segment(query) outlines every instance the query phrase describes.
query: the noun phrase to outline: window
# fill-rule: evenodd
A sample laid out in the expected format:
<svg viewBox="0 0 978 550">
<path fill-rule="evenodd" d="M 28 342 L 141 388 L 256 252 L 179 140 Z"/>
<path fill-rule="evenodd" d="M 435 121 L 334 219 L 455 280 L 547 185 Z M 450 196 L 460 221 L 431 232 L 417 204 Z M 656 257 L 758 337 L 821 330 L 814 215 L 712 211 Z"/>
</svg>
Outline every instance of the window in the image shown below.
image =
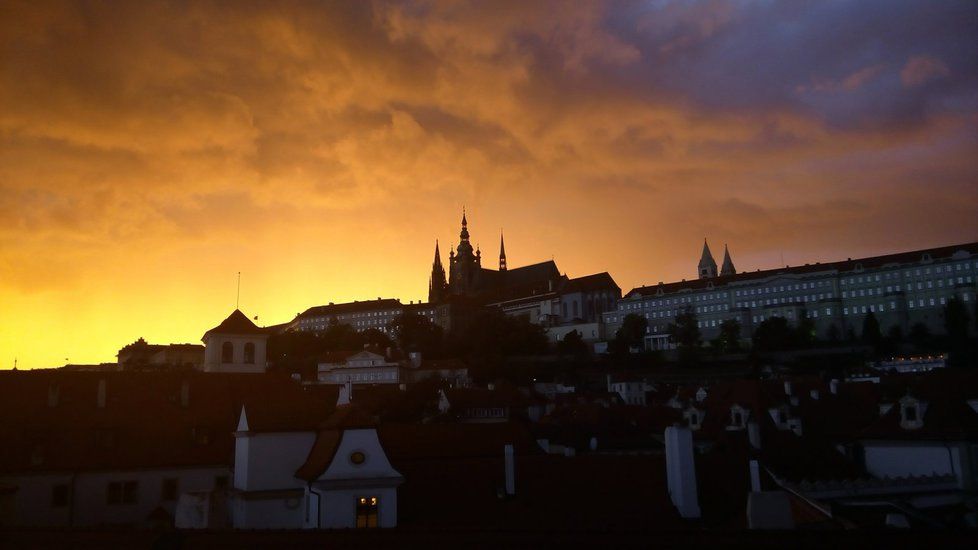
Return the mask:
<svg viewBox="0 0 978 550">
<path fill-rule="evenodd" d="M 255 364 L 255 345 L 251 342 L 247 342 L 244 346 L 244 363 L 249 364 Z"/>
<path fill-rule="evenodd" d="M 161 495 L 161 501 L 173 501 L 177 500 L 178 492 L 178 480 L 175 478 L 166 478 L 162 480 Z"/>
<path fill-rule="evenodd" d="M 125 481 L 123 482 L 111 482 L 107 485 L 106 498 L 106 503 L 109 505 L 132 504 L 136 503 L 138 499 L 138 481 Z"/>
<path fill-rule="evenodd" d="M 356 512 L 356 528 L 373 528 L 378 526 L 378 497 L 374 496 L 368 497 L 360 497 L 357 499 Z"/>
<path fill-rule="evenodd" d="M 230 342 L 225 342 L 222 344 L 221 363 L 233 363 L 233 344 Z"/>
<path fill-rule="evenodd" d="M 57 484 L 52 487 L 51 500 L 51 506 L 56 508 L 65 507 L 68 505 L 69 497 L 69 486 L 66 484 Z"/>
<path fill-rule="evenodd" d="M 913 406 L 907 406 L 904 410 L 904 414 L 906 422 L 917 422 L 917 407 Z"/>
</svg>

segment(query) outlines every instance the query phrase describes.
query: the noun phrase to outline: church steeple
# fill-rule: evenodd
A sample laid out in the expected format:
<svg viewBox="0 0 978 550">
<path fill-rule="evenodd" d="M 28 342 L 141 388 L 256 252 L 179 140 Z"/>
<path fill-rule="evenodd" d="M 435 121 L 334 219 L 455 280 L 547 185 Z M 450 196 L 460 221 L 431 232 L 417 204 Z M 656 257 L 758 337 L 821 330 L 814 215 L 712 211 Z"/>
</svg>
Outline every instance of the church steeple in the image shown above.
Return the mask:
<svg viewBox="0 0 978 550">
<path fill-rule="evenodd" d="M 507 266 L 504 242 L 502 230 L 501 229 L 500 238 L 500 243 L 499 266 L 499 271 L 507 271 Z"/>
<path fill-rule="evenodd" d="M 444 296 L 447 286 L 447 282 L 445 272 L 440 259 L 439 243 L 436 239 L 436 245 L 432 267 L 432 271 L 429 282 L 429 291 L 428 302 L 439 302 Z"/>
<path fill-rule="evenodd" d="M 725 250 L 724 257 L 720 273 L 721 276 L 731 276 L 736 274 L 736 270 L 730 256 L 728 248 L 725 243 Z"/>
<path fill-rule="evenodd" d="M 698 274 L 700 279 L 712 278 L 717 276 L 717 265 L 714 259 L 707 243 L 706 238 L 704 238 L 703 250 L 701 256 L 698 266 Z"/>
</svg>

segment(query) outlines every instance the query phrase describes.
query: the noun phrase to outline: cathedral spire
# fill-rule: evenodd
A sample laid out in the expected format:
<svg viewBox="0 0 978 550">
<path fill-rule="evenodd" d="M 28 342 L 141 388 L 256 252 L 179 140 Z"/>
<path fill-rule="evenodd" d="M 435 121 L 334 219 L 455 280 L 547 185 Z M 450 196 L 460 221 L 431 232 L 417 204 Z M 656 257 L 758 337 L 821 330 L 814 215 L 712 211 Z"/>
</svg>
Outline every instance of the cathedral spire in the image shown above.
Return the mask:
<svg viewBox="0 0 978 550">
<path fill-rule="evenodd" d="M 716 277 L 717 273 L 717 266 L 707 243 L 706 237 L 704 240 L 703 250 L 698 266 L 699 279 L 703 279 Z"/>
<path fill-rule="evenodd" d="M 725 250 L 724 257 L 720 273 L 721 276 L 731 276 L 736 274 L 736 270 L 730 256 L 728 248 L 725 243 Z"/>
<path fill-rule="evenodd" d="M 429 281 L 429 302 L 440 302 L 444 296 L 447 285 L 446 275 L 440 259 L 439 242 L 436 239 L 436 245 L 431 275 Z"/>
<path fill-rule="evenodd" d="M 442 267 L 442 262 L 441 264 L 440 256 L 439 243 L 437 239 L 436 240 L 436 246 L 434 254 L 434 258 L 433 265 L 438 267 Z"/>
<path fill-rule="evenodd" d="M 507 266 L 506 257 L 504 244 L 503 233 L 501 229 L 500 236 L 500 243 L 499 266 L 499 271 L 507 271 Z"/>
</svg>

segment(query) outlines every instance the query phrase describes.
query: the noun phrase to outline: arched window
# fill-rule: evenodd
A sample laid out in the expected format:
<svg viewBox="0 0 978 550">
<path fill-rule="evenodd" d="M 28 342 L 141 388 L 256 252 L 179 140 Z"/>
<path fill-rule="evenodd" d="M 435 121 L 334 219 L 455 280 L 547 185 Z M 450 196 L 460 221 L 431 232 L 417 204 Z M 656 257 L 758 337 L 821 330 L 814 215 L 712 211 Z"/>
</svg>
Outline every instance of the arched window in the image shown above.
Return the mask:
<svg viewBox="0 0 978 550">
<path fill-rule="evenodd" d="M 221 363 L 233 363 L 233 344 L 230 342 L 225 342 L 222 344 Z"/>
<path fill-rule="evenodd" d="M 255 364 L 255 347 L 254 343 L 249 342 L 244 345 L 244 363 L 249 364 Z"/>
</svg>

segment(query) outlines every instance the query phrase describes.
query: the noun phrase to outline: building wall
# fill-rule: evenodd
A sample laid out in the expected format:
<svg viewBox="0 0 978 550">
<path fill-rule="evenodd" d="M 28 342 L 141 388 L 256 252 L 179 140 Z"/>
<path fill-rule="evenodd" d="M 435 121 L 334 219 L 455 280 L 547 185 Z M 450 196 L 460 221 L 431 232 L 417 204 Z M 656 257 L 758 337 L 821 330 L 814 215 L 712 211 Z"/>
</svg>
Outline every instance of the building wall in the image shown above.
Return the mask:
<svg viewBox="0 0 978 550">
<path fill-rule="evenodd" d="M 942 333 L 944 329 L 943 308 L 952 296 L 961 299 L 973 315 L 978 275 L 978 258 L 959 257 L 841 273 L 836 271 L 812 272 L 802 274 L 782 273 L 762 279 L 735 281 L 712 288 L 686 289 L 660 295 L 641 296 L 636 293 L 619 301 L 617 310 L 603 314 L 608 334 L 614 334 L 627 314 L 639 314 L 649 321 L 649 335 L 666 334 L 667 327 L 684 308 L 691 307 L 696 315 L 704 342 L 716 337 L 724 319 L 740 320 L 746 339 L 766 319 L 776 316 L 783 317 L 795 325 L 804 315 L 813 320 L 818 338 L 828 338 L 833 326 L 841 339 L 849 335 L 860 336 L 865 317 L 870 311 L 878 318 L 883 335 L 898 326 L 905 336 L 915 324 L 922 323 L 933 333 Z"/>
<path fill-rule="evenodd" d="M 211 334 L 205 343 L 204 371 L 211 372 L 260 373 L 265 371 L 267 367 L 267 337 L 263 335 L 233 335 Z M 233 346 L 233 363 L 222 363 L 222 348 L 224 342 L 231 342 Z M 255 363 L 244 363 L 244 348 L 246 343 L 253 343 L 255 347 Z"/>
<path fill-rule="evenodd" d="M 305 526 L 306 497 L 303 489 L 289 494 L 262 495 L 250 496 L 246 498 L 234 498 L 232 505 L 232 524 L 235 529 L 301 529 Z"/>
<path fill-rule="evenodd" d="M 12 476 L 0 478 L 0 482 L 17 486 L 14 525 L 35 527 L 56 526 L 145 525 L 149 514 L 160 506 L 173 516 L 180 493 L 213 491 L 217 478 L 229 479 L 230 472 L 227 467 L 216 466 L 198 468 L 70 473 Z M 137 485 L 135 502 L 129 503 L 109 504 L 107 497 L 109 483 L 135 481 Z M 64 484 L 69 486 L 69 504 L 59 507 L 52 506 L 53 487 Z M 162 500 L 164 479 L 177 479 L 177 498 L 173 500 Z"/>
<path fill-rule="evenodd" d="M 397 489 L 390 487 L 383 488 L 342 489 L 322 491 L 322 504 L 319 527 L 325 529 L 356 528 L 356 508 L 358 499 L 362 497 L 378 497 L 378 526 L 384 528 L 397 527 Z"/>
<path fill-rule="evenodd" d="M 234 488 L 245 491 L 262 491 L 303 488 L 303 483 L 294 477 L 296 470 L 304 463 L 315 440 L 315 432 L 287 432 L 285 433 L 255 433 L 237 436 L 235 443 L 235 465 Z"/>
</svg>

